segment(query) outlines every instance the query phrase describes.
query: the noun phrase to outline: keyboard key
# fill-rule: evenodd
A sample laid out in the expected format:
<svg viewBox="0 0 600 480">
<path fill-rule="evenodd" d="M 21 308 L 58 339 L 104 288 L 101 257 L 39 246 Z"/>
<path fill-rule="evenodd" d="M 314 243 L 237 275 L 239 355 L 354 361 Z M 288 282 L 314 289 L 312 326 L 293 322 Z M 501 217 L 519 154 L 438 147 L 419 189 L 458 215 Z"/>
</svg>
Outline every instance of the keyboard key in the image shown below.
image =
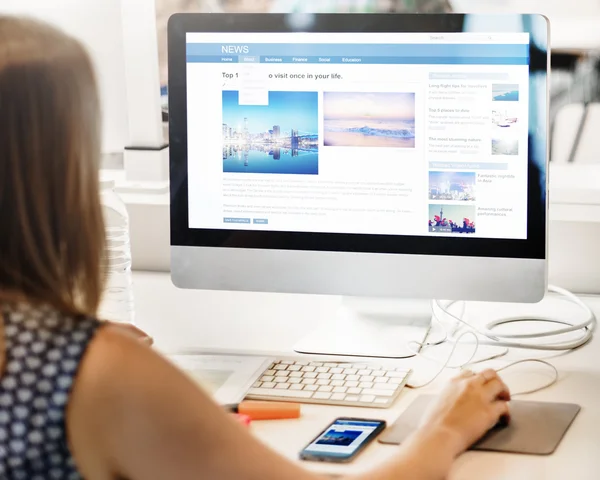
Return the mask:
<svg viewBox="0 0 600 480">
<path fill-rule="evenodd" d="M 308 373 L 304 373 L 304 378 L 317 378 L 317 374 L 318 375 L 316 372 L 306 372 Z"/>
<path fill-rule="evenodd" d="M 275 388 L 276 384 L 272 382 L 264 382 L 262 385 L 262 389 L 271 389 Z"/>
<path fill-rule="evenodd" d="M 378 384 L 383 384 L 387 383 L 389 379 L 386 377 L 375 377 L 374 383 L 380 385 Z"/>
<path fill-rule="evenodd" d="M 362 393 L 362 389 L 360 388 L 349 388 L 347 391 L 348 394 L 352 394 L 359 395 Z"/>
<path fill-rule="evenodd" d="M 311 366 L 318 367 L 322 367 L 323 365 L 323 363 L 321 362 L 310 362 L 309 365 Z"/>
<path fill-rule="evenodd" d="M 289 388 L 289 384 L 285 383 L 278 383 L 275 388 L 278 389 L 287 389 Z"/>
<path fill-rule="evenodd" d="M 300 384 L 302 382 L 302 378 L 298 378 L 294 377 L 295 378 L 290 378 L 288 379 L 288 383 L 293 384 Z"/>
<path fill-rule="evenodd" d="M 358 396 L 354 396 L 348 395 L 346 397 L 346 401 L 351 402 L 357 402 L 359 401 L 359 397 Z"/>
<path fill-rule="evenodd" d="M 330 386 L 320 386 L 318 390 L 320 392 L 332 392 L 333 388 Z"/>
<path fill-rule="evenodd" d="M 280 364 L 287 365 L 293 365 L 295 362 L 291 360 L 283 360 L 279 362 Z"/>
<path fill-rule="evenodd" d="M 369 366 L 365 364 L 353 364 L 352 367 L 353 368 L 360 370 L 369 368 Z"/>
<path fill-rule="evenodd" d="M 336 387 L 340 387 L 344 386 L 345 382 L 341 380 L 332 380 L 330 383 L 330 385 Z"/>
<path fill-rule="evenodd" d="M 385 397 L 390 397 L 394 395 L 394 391 L 385 390 L 381 389 L 377 389 L 373 388 L 374 389 L 364 389 L 362 393 L 364 394 L 362 395 L 371 395 Z"/>
<path fill-rule="evenodd" d="M 398 389 L 398 385 L 397 384 L 389 383 L 384 383 L 386 384 L 381 383 L 376 385 L 376 388 L 386 390 L 394 391 Z"/>
<path fill-rule="evenodd" d="M 373 382 L 375 377 L 374 377 L 370 375 L 364 375 L 360 377 L 360 381 L 363 382 Z"/>
<path fill-rule="evenodd" d="M 331 376 L 332 380 L 345 380 L 346 376 L 347 375 L 341 374 L 335 374 Z"/>
<path fill-rule="evenodd" d="M 317 367 L 312 366 L 305 366 L 300 370 L 303 372 L 314 372 L 316 368 Z"/>
<path fill-rule="evenodd" d="M 334 401 L 343 401 L 346 397 L 347 396 L 343 393 L 334 393 L 331 397 L 330 399 Z"/>
<path fill-rule="evenodd" d="M 331 393 L 323 392 L 315 392 L 312 398 L 317 399 L 323 400 L 327 400 L 331 397 Z"/>
<path fill-rule="evenodd" d="M 274 366 L 274 370 L 285 370 L 287 369 L 287 365 L 283 365 L 279 364 Z"/>
<path fill-rule="evenodd" d="M 362 395 L 360 398 L 361 403 L 362 402 L 371 403 L 375 400 L 376 397 L 373 395 Z"/>
<path fill-rule="evenodd" d="M 330 370 L 330 373 L 335 374 L 342 374 L 343 372 L 343 368 L 335 367 Z"/>
<path fill-rule="evenodd" d="M 302 380 L 302 384 L 308 385 L 312 385 L 316 383 L 316 380 L 314 379 L 309 379 L 305 378 L 303 379 Z"/>
<path fill-rule="evenodd" d="M 334 387 L 333 390 L 334 393 L 346 393 L 347 389 L 346 387 L 336 386 L 338 387 Z"/>
<path fill-rule="evenodd" d="M 274 376 L 276 374 L 276 370 L 272 369 L 271 369 L 264 371 L 264 375 L 270 376 Z"/>
<path fill-rule="evenodd" d="M 332 368 L 336 368 L 340 365 L 337 363 L 324 363 L 325 368 L 326 367 Z"/>
<path fill-rule="evenodd" d="M 305 387 L 303 385 L 299 384 L 293 384 L 290 386 L 290 390 L 301 390 Z"/>
<path fill-rule="evenodd" d="M 272 389 L 261 388 L 257 389 L 251 389 L 248 391 L 248 395 L 263 396 L 283 397 L 292 398 L 294 397 L 307 399 L 312 397 L 313 393 L 305 390 L 299 391 L 284 390 L 278 389 Z"/>
<path fill-rule="evenodd" d="M 276 376 L 277 377 L 285 377 L 289 376 L 289 372 L 287 371 L 277 371 Z"/>
<path fill-rule="evenodd" d="M 385 376 L 385 371 L 381 370 L 374 370 L 372 373 L 373 376 L 376 377 L 381 377 Z M 289 367 L 288 370 L 290 369 Z"/>
<path fill-rule="evenodd" d="M 329 385 L 329 380 L 324 379 L 320 379 L 316 381 L 316 384 L 319 385 L 323 386 L 324 385 Z"/>
<path fill-rule="evenodd" d="M 317 369 L 316 367 L 316 372 L 319 373 L 326 373 L 330 370 L 329 369 L 328 367 L 318 367 Z"/>
<path fill-rule="evenodd" d="M 360 376 L 358 375 L 348 375 L 346 378 L 347 381 L 358 381 L 360 380 Z"/>
<path fill-rule="evenodd" d="M 348 369 L 344 369 L 343 373 L 347 375 L 354 375 L 358 373 L 358 370 L 353 368 L 346 368 Z"/>
<path fill-rule="evenodd" d="M 388 384 L 394 384 L 399 385 L 399 384 L 403 383 L 406 377 L 399 378 L 391 377 L 390 377 L 388 381 Z"/>
<path fill-rule="evenodd" d="M 383 398 L 379 397 L 375 399 L 374 403 L 379 404 L 387 404 L 391 401 L 390 400 L 389 398 Z"/>
<path fill-rule="evenodd" d="M 309 362 L 307 361 L 295 361 L 295 363 L 296 365 L 305 366 L 309 365 Z"/>
<path fill-rule="evenodd" d="M 263 382 L 271 382 L 273 381 L 275 377 L 273 376 L 268 376 L 264 375 L 266 376 L 261 377 L 260 381 Z"/>
<path fill-rule="evenodd" d="M 358 387 L 359 383 L 358 381 L 346 381 L 345 384 L 346 387 Z"/>
<path fill-rule="evenodd" d="M 301 378 L 303 377 L 303 373 L 298 371 L 294 371 L 290 372 L 289 376 L 293 378 Z"/>
<path fill-rule="evenodd" d="M 369 382 L 361 382 L 359 385 L 360 388 L 373 388 L 374 384 L 375 383 Z"/>
<path fill-rule="evenodd" d="M 287 370 L 296 372 L 300 371 L 302 367 L 298 365 L 290 365 Z"/>
<path fill-rule="evenodd" d="M 278 384 L 283 383 L 287 383 L 287 380 L 289 380 L 285 377 L 276 377 L 274 380 L 274 382 Z"/>
<path fill-rule="evenodd" d="M 324 379 L 328 380 L 330 379 L 332 375 L 329 373 L 319 373 L 317 377 L 319 379 Z"/>
<path fill-rule="evenodd" d="M 372 372 L 372 370 L 368 369 L 361 369 L 363 370 L 359 370 L 358 374 L 362 376 L 370 376 Z"/>
<path fill-rule="evenodd" d="M 305 391 L 309 391 L 313 392 L 318 390 L 319 387 L 316 385 L 305 385 L 304 390 Z"/>
<path fill-rule="evenodd" d="M 409 372 L 403 371 L 389 371 L 385 373 L 387 377 L 400 378 L 404 378 L 407 374 Z"/>
<path fill-rule="evenodd" d="M 262 382 L 258 381 L 254 383 L 253 386 L 255 388 L 260 388 L 262 384 Z"/>
</svg>

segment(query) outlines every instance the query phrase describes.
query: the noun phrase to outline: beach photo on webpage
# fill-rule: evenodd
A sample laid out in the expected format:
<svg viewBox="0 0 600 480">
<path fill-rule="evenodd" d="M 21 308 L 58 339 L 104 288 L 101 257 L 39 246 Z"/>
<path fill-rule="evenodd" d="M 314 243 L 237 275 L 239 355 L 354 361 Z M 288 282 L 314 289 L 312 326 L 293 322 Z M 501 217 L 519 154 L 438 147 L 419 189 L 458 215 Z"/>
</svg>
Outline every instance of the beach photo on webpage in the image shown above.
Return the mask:
<svg viewBox="0 0 600 480">
<path fill-rule="evenodd" d="M 239 105 L 239 91 L 222 91 L 222 131 L 223 173 L 291 174 L 317 175 L 319 171 L 318 152 L 319 148 L 318 123 L 318 92 L 282 91 L 268 91 L 268 105 Z"/>
<path fill-rule="evenodd" d="M 323 134 L 325 147 L 368 147 L 415 148 L 415 92 L 323 92 Z"/>
</svg>

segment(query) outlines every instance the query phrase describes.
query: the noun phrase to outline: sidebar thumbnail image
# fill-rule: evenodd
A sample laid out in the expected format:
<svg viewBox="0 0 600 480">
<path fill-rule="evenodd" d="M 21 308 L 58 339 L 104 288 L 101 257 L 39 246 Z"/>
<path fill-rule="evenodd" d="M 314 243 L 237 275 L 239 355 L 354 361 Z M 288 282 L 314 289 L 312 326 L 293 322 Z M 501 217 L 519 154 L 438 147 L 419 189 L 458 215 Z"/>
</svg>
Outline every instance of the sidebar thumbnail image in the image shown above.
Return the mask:
<svg viewBox="0 0 600 480">
<path fill-rule="evenodd" d="M 429 171 L 429 199 L 436 201 L 452 201 L 471 202 L 476 200 L 475 185 L 476 187 L 476 172 L 470 172 L 434 171 Z"/>
<path fill-rule="evenodd" d="M 459 205 L 429 204 L 429 220 L 428 224 L 430 233 L 473 234 L 476 230 L 475 221 L 476 209 L 475 205 Z"/>
</svg>

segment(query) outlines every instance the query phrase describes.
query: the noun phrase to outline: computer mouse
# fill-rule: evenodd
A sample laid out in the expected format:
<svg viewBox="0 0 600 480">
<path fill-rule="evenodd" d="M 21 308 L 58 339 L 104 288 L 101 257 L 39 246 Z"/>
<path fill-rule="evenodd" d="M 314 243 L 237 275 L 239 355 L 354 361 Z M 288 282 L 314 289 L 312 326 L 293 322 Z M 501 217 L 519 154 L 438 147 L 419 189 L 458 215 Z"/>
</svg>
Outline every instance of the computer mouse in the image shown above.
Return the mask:
<svg viewBox="0 0 600 480">
<path fill-rule="evenodd" d="M 505 428 L 509 426 L 510 422 L 510 416 L 508 415 L 502 415 L 498 421 L 492 429 L 492 430 L 496 430 Z"/>
</svg>

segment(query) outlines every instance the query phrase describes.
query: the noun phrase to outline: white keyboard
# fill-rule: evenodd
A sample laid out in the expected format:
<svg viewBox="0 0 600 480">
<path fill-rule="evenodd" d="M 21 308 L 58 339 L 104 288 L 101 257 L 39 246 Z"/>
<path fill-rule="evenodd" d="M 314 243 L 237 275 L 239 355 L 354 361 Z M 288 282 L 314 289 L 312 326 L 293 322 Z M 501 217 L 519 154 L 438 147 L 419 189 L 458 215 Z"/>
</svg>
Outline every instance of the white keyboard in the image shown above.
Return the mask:
<svg viewBox="0 0 600 480">
<path fill-rule="evenodd" d="M 275 360 L 248 392 L 246 398 L 254 400 L 270 400 L 350 406 L 358 406 L 384 408 L 391 406 L 405 385 L 411 369 L 387 367 L 371 363 L 327 362 L 292 360 Z"/>
</svg>

